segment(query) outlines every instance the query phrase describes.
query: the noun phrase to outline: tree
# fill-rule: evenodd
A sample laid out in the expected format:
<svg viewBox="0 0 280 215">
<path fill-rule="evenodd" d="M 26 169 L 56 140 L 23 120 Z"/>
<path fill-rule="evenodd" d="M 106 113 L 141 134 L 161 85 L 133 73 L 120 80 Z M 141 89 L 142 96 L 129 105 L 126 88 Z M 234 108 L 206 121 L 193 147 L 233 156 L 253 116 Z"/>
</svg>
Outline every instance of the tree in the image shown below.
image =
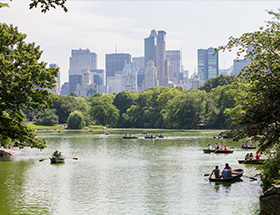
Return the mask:
<svg viewBox="0 0 280 215">
<path fill-rule="evenodd" d="M 37 119 L 36 124 L 48 126 L 52 126 L 53 125 L 58 124 L 58 119 L 59 119 L 57 115 L 55 113 L 53 109 L 46 109 L 45 111 L 41 112 L 40 111 L 37 115 Z"/>
<path fill-rule="evenodd" d="M 39 62 L 42 52 L 34 43 L 26 43 L 24 40 L 26 39 L 26 35 L 19 32 L 17 28 L 10 25 L 0 23 L 0 127 L 1 131 L 0 138 L 1 143 L 5 142 L 7 144 L 12 140 L 22 147 L 26 146 L 44 148 L 45 146 L 45 141 L 36 137 L 32 130 L 23 125 L 24 115 L 22 110 L 27 109 L 42 111 L 50 105 L 55 97 L 53 94 L 43 89 L 47 88 L 51 89 L 55 86 L 58 69 L 54 68 L 46 68 L 47 63 Z"/>
<path fill-rule="evenodd" d="M 67 122 L 69 130 L 70 129 L 82 129 L 84 126 L 84 119 L 82 113 L 78 111 L 76 111 L 72 112 L 69 116 Z"/>
<path fill-rule="evenodd" d="M 217 86 L 222 86 L 230 84 L 236 81 L 236 76 L 234 75 L 230 76 L 220 75 L 219 76 L 209 79 L 205 82 L 203 86 L 199 87 L 199 90 L 205 90 L 206 92 L 210 92 L 212 88 L 213 89 L 219 87 Z"/>
<path fill-rule="evenodd" d="M 167 111 L 164 115 L 164 125 L 168 128 L 182 128 L 191 129 L 195 128 L 196 124 L 203 122 L 203 116 L 205 112 L 206 95 L 206 91 L 201 91 L 189 90 L 181 94 L 180 94 L 168 103 Z"/>
<path fill-rule="evenodd" d="M 29 9 L 36 8 L 39 6 L 41 8 L 41 12 L 45 13 L 51 8 L 56 8 L 56 6 L 60 6 L 66 13 L 68 11 L 65 5 L 66 1 L 67 0 L 31 0 L 31 3 L 29 5 Z M 0 8 L 3 7 L 7 7 L 10 6 L 6 3 L 0 3 Z M 11 1 L 13 0 L 9 0 Z"/>
<path fill-rule="evenodd" d="M 131 107 L 134 103 L 134 99 L 132 95 L 132 92 L 128 91 L 123 91 L 119 93 L 118 93 L 114 99 L 113 103 L 119 111 L 119 114 L 120 116 L 117 123 L 118 127 L 127 127 L 128 125 L 126 121 L 124 119 L 123 114 L 126 113 L 127 109 Z"/>
<path fill-rule="evenodd" d="M 59 117 L 59 123 L 66 123 L 68 118 L 70 114 L 70 113 L 74 111 L 73 105 L 62 96 L 59 96 L 59 99 L 53 101 L 53 105 L 50 107 L 51 109 L 54 108 L 57 116 Z"/>
<path fill-rule="evenodd" d="M 101 96 L 103 97 L 92 97 L 91 100 L 91 104 L 90 115 L 93 121 L 95 121 L 97 124 L 105 126 L 105 125 L 114 126 L 116 123 L 118 119 L 119 115 L 119 111 L 111 102 L 108 98 L 109 97 L 105 97 Z"/>
<path fill-rule="evenodd" d="M 238 101 L 237 106 L 233 111 L 235 119 L 236 132 L 235 133 L 237 139 L 261 135 L 264 137 L 260 140 L 259 149 L 264 152 L 271 154 L 271 160 L 275 158 L 279 157 L 280 151 L 279 139 L 280 131 L 280 84 L 280 55 L 279 57 L 280 49 L 280 14 L 278 9 L 278 12 L 268 11 L 269 15 L 273 15 L 273 20 L 268 22 L 265 27 L 260 27 L 260 30 L 252 33 L 246 33 L 237 38 L 231 37 L 227 45 L 219 47 L 220 50 L 230 50 L 234 47 L 240 47 L 239 49 L 238 56 L 247 51 L 245 58 L 249 59 L 250 63 L 243 69 L 239 75 L 239 80 L 245 81 L 248 87 L 242 98 Z M 279 170 L 280 168 L 275 164 L 274 168 L 267 168 L 263 173 L 263 178 L 269 179 L 265 183 L 264 189 L 266 189 L 273 185 L 273 181 L 280 179 Z M 270 153 L 271 149 L 275 151 L 274 156 Z M 274 173 L 268 174 L 269 171 L 275 171 Z M 269 163 L 273 166 L 273 162 L 267 162 Z M 269 175 L 273 177 L 265 177 Z"/>
</svg>

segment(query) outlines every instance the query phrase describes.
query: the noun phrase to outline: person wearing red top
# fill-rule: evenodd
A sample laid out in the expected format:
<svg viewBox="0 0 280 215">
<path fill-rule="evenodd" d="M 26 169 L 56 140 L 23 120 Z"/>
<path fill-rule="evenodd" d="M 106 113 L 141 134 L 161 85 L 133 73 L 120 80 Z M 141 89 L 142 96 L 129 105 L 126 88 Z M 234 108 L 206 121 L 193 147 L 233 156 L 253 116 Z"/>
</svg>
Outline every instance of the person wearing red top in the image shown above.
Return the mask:
<svg viewBox="0 0 280 215">
<path fill-rule="evenodd" d="M 261 155 L 257 152 L 256 153 L 256 157 L 255 155 L 256 159 L 260 159 Z"/>
</svg>

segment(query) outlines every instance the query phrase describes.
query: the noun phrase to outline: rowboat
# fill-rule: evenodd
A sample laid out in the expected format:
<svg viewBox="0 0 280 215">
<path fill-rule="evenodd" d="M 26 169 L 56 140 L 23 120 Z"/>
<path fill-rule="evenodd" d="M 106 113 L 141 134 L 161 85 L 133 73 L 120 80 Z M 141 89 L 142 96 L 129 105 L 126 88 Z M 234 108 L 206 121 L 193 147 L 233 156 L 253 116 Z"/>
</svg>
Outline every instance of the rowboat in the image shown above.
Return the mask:
<svg viewBox="0 0 280 215">
<path fill-rule="evenodd" d="M 134 136 L 129 137 L 131 136 L 124 136 L 121 138 L 126 139 L 138 139 L 138 137 Z"/>
<path fill-rule="evenodd" d="M 50 159 L 50 160 L 52 164 L 57 163 L 64 163 L 65 162 L 65 158 L 63 157 L 53 157 L 51 158 Z"/>
<path fill-rule="evenodd" d="M 228 154 L 229 153 L 233 153 L 233 150 L 217 150 L 203 149 L 204 153 L 223 153 Z"/>
<path fill-rule="evenodd" d="M 239 160 L 237 161 L 241 164 L 264 164 L 262 163 L 266 160 L 262 159 L 254 159 L 250 160 Z"/>
<path fill-rule="evenodd" d="M 15 150 L 14 149 L 10 149 L 0 148 L 0 157 L 9 157 L 14 155 L 15 154 Z"/>
<path fill-rule="evenodd" d="M 209 178 L 209 181 L 214 182 L 234 182 L 240 180 L 240 179 L 242 176 L 244 171 L 242 170 L 244 169 L 236 169 L 232 170 L 232 176 L 229 178 L 224 179 L 226 178 Z"/>
<path fill-rule="evenodd" d="M 256 149 L 256 146 L 241 146 L 242 149 Z"/>
<path fill-rule="evenodd" d="M 149 136 L 145 136 L 145 139 L 156 139 L 156 137 L 155 136 L 151 137 Z"/>
</svg>

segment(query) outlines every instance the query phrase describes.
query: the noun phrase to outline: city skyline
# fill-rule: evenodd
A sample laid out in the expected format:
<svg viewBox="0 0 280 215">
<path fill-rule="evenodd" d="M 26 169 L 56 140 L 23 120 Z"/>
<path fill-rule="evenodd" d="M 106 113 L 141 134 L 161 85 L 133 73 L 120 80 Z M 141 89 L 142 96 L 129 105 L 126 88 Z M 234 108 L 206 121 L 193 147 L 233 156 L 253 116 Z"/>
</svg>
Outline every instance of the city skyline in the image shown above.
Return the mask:
<svg viewBox="0 0 280 215">
<path fill-rule="evenodd" d="M 10 8 L 1 8 L 0 15 L 1 21 L 18 26 L 20 32 L 27 34 L 27 42 L 33 42 L 41 47 L 43 54 L 41 59 L 49 64 L 57 64 L 61 69 L 61 84 L 68 81 L 69 59 L 73 49 L 88 49 L 97 54 L 97 69 L 105 69 L 105 55 L 115 53 L 116 48 L 118 53 L 129 53 L 133 57 L 144 56 L 144 40 L 149 34 L 152 29 L 167 31 L 166 40 L 166 50 L 182 50 L 182 64 L 185 70 L 189 70 L 191 75 L 197 68 L 197 50 L 226 44 L 230 36 L 239 37 L 242 33 L 255 31 L 265 25 L 265 21 L 272 20 L 264 9 L 276 11 L 279 6 L 277 1 L 152 1 L 80 1 L 68 0 L 66 4 L 70 12 L 64 13 L 61 8 L 53 9 L 45 14 L 41 13 L 39 9 L 28 10 L 29 0 L 13 1 L 3 1 L 9 3 Z M 233 61 L 236 56 L 235 53 L 220 53 L 220 68 L 228 68 L 233 65 Z"/>
</svg>

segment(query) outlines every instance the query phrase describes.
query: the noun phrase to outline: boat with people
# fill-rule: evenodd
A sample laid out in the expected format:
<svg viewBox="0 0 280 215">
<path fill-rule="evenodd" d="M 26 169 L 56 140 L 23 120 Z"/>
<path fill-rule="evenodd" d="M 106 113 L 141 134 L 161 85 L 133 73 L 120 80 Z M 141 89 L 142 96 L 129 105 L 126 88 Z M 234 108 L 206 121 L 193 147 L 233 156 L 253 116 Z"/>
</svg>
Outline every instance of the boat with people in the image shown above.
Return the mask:
<svg viewBox="0 0 280 215">
<path fill-rule="evenodd" d="M 143 138 L 148 139 L 156 139 L 156 137 L 155 136 L 151 137 L 152 136 L 146 136 Z"/>
<path fill-rule="evenodd" d="M 263 164 L 265 160 L 263 159 L 250 159 L 252 160 L 248 159 L 246 160 L 238 160 L 238 163 L 241 164 Z"/>
<path fill-rule="evenodd" d="M 15 154 L 15 150 L 13 149 L 5 148 L 1 147 L 0 150 L 0 157 L 9 157 L 14 155 Z"/>
<path fill-rule="evenodd" d="M 256 149 L 256 146 L 241 146 L 242 149 Z"/>
<path fill-rule="evenodd" d="M 220 177 L 222 178 L 209 177 L 209 181 L 212 182 L 235 182 L 241 179 L 242 176 L 244 171 L 243 169 L 235 169 L 231 171 L 231 176 L 228 178 L 224 178 Z"/>
<path fill-rule="evenodd" d="M 136 136 L 124 136 L 121 138 L 126 139 L 138 139 L 138 137 Z"/>
<path fill-rule="evenodd" d="M 203 152 L 206 153 L 222 153 L 226 154 L 233 153 L 233 150 L 221 150 L 207 149 L 203 149 Z"/>
<path fill-rule="evenodd" d="M 50 160 L 52 164 L 59 163 L 65 163 L 65 158 L 63 157 L 54 157 L 50 158 Z"/>
</svg>

